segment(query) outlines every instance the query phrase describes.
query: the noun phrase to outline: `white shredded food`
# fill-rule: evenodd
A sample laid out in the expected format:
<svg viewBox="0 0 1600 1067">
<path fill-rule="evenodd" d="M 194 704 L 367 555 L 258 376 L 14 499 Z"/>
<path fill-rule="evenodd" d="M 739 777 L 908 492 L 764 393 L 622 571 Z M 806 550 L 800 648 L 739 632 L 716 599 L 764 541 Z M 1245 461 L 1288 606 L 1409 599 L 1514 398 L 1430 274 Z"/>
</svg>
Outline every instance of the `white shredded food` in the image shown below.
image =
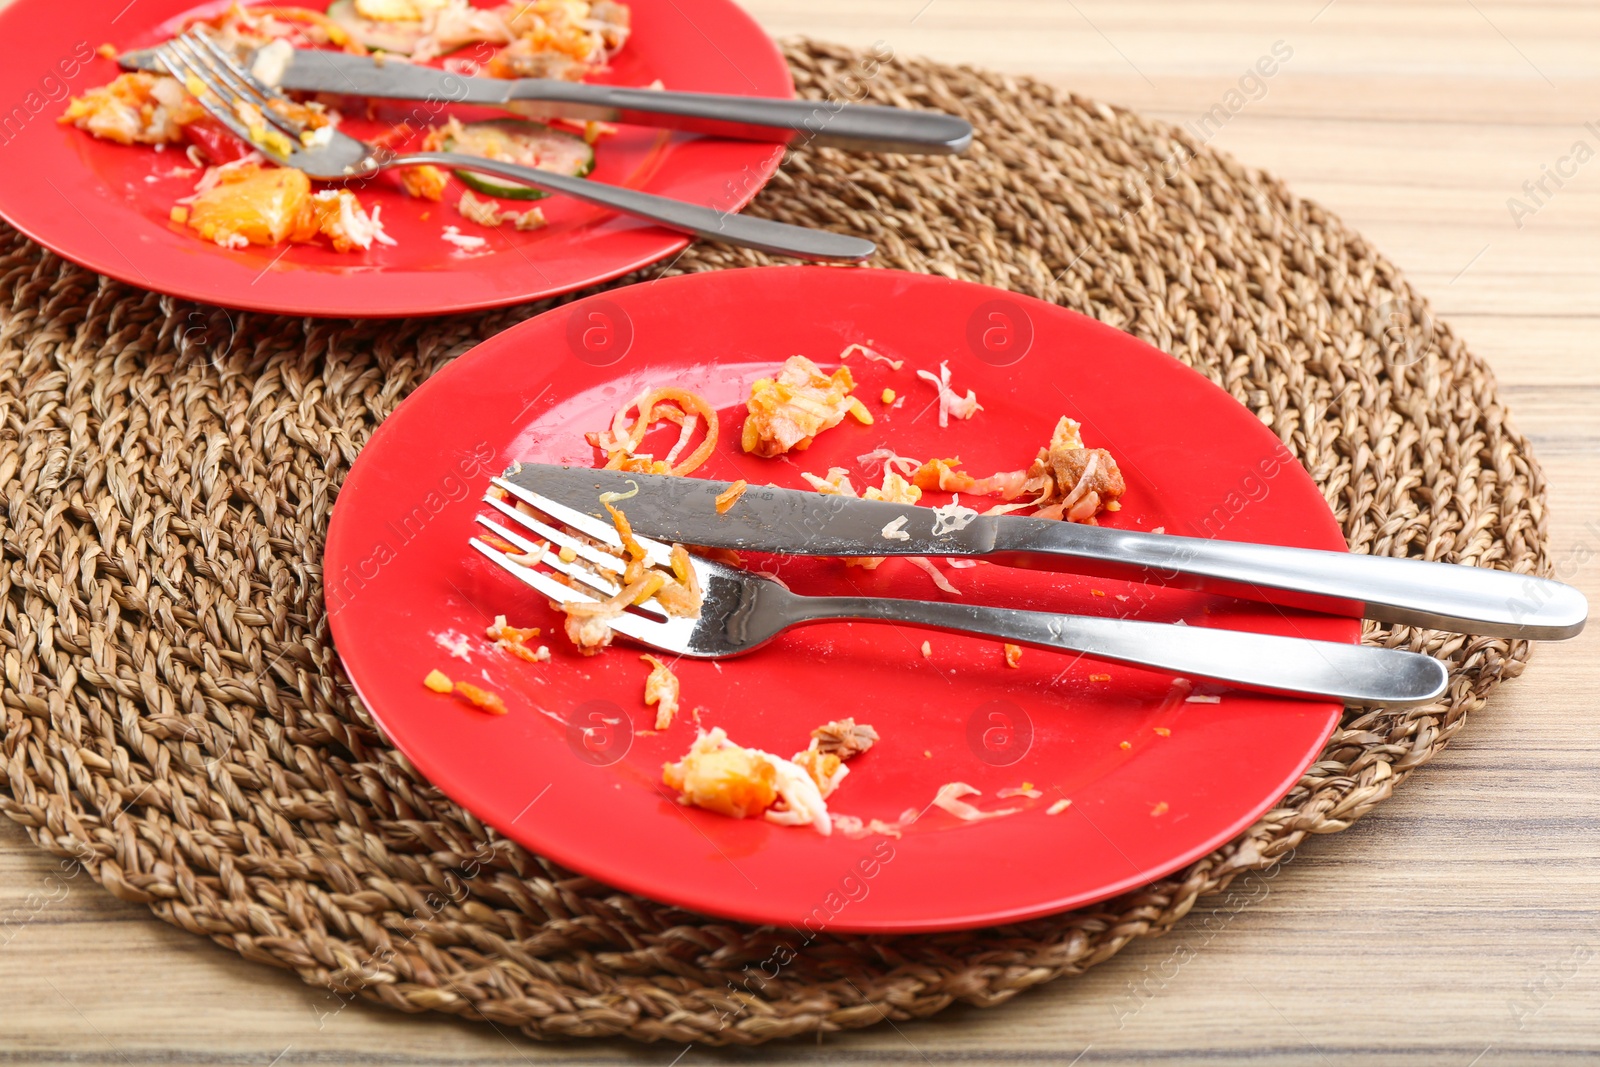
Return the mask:
<svg viewBox="0 0 1600 1067">
<path fill-rule="evenodd" d="M 932 535 L 937 537 L 949 532 L 956 532 L 962 530 L 979 516 L 978 512 L 960 504 L 959 496 L 955 496 L 950 503 L 933 509 L 934 523 Z"/>
<path fill-rule="evenodd" d="M 442 239 L 465 251 L 470 251 L 483 248 L 487 243 L 486 239 L 481 237 L 462 234 L 457 226 L 445 226 L 441 235 Z"/>
<path fill-rule="evenodd" d="M 958 395 L 950 385 L 950 372 L 947 361 L 941 361 L 938 375 L 919 369 L 916 373 L 919 378 L 931 382 L 938 391 L 939 417 L 939 427 L 947 427 L 951 416 L 964 420 L 971 419 L 976 412 L 982 410 L 974 391 L 969 389 L 964 398 Z"/>
<path fill-rule="evenodd" d="M 882 537 L 889 540 L 908 541 L 912 538 L 903 528 L 908 520 L 906 516 L 901 516 L 885 526 L 881 532 Z"/>
<path fill-rule="evenodd" d="M 851 354 L 858 352 L 864 355 L 870 360 L 887 364 L 893 370 L 901 370 L 904 360 L 895 360 L 883 355 L 866 345 L 858 343 L 853 343 L 842 350 L 839 359 L 844 362 Z"/>
<path fill-rule="evenodd" d="M 963 782 L 957 781 L 941 786 L 932 804 L 962 820 L 970 822 L 1000 817 L 1016 813 L 1023 809 L 1017 808 L 1008 808 L 991 811 L 983 811 L 961 799 L 963 797 L 981 795 L 981 791 Z"/>
</svg>

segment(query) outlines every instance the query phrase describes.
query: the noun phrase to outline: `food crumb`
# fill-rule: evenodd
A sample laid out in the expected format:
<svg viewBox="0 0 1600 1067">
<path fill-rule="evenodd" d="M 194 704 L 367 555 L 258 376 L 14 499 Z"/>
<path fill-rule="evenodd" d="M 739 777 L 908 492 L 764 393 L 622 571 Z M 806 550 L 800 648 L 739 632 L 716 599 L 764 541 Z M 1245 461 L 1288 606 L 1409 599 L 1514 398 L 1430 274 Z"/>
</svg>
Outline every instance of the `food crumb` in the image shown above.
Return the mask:
<svg viewBox="0 0 1600 1067">
<path fill-rule="evenodd" d="M 725 514 L 733 507 L 742 496 L 748 487 L 748 483 L 742 479 L 732 483 L 725 491 L 715 497 L 715 508 L 718 514 Z"/>
<path fill-rule="evenodd" d="M 453 687 L 456 694 L 474 707 L 494 715 L 507 715 L 509 710 L 499 695 L 466 682 L 456 682 Z"/>
<path fill-rule="evenodd" d="M 1004 645 L 1004 653 L 1006 665 L 1011 668 L 1019 668 L 1023 649 L 1018 645 L 1008 643 Z"/>
<path fill-rule="evenodd" d="M 1093 682 L 1109 682 L 1111 678 L 1110 674 L 1100 673 L 1094 673 L 1089 675 L 1089 680 Z"/>
<path fill-rule="evenodd" d="M 430 671 L 424 679 L 424 685 L 431 690 L 438 693 L 445 694 L 451 693 L 455 685 L 450 678 L 441 671 L 435 669 Z"/>
<path fill-rule="evenodd" d="M 485 636 L 492 640 L 511 642 L 524 642 L 532 638 L 540 636 L 541 630 L 537 627 L 514 627 L 509 625 L 505 615 L 496 615 L 486 630 Z"/>
<path fill-rule="evenodd" d="M 886 405 L 892 404 L 894 402 L 896 395 L 894 390 L 886 387 L 881 394 L 881 402 Z"/>
<path fill-rule="evenodd" d="M 570 546 L 562 546 L 559 551 L 558 555 L 561 561 L 569 564 L 575 560 L 577 555 L 575 549 Z"/>
<path fill-rule="evenodd" d="M 1166 737 L 1170 737 L 1172 732 L 1170 728 L 1158 726 L 1153 728 L 1153 732 L 1159 736 Z"/>
<path fill-rule="evenodd" d="M 1073 802 L 1069 799 L 1060 799 L 1051 804 L 1046 810 L 1046 814 L 1052 816 L 1057 815 L 1066 810 Z"/>
<path fill-rule="evenodd" d="M 1205 695 L 1195 694 L 1185 698 L 1185 703 L 1200 704 L 1220 704 L 1221 700 L 1220 696 L 1212 695 Z"/>
<path fill-rule="evenodd" d="M 547 646 L 542 645 L 532 648 L 520 641 L 499 640 L 495 642 L 495 647 L 511 654 L 518 658 L 531 663 L 541 663 L 549 660 L 551 655 Z"/>
<path fill-rule="evenodd" d="M 867 751 L 880 740 L 879 733 L 869 724 L 857 724 L 852 716 L 840 720 L 832 721 L 816 728 L 811 732 L 811 736 L 817 743 L 817 750 L 825 755 L 834 755 L 845 761 Z"/>
<path fill-rule="evenodd" d="M 1104 590 L 1096 589 L 1091 589 L 1092 596 L 1104 598 L 1107 595 Z"/>
<path fill-rule="evenodd" d="M 1151 816 L 1159 816 L 1165 814 L 1169 809 L 1169 804 L 1165 801 L 1160 801 L 1151 810 Z"/>
<path fill-rule="evenodd" d="M 1131 742 L 1125 740 L 1125 741 L 1120 742 L 1119 747 L 1123 750 L 1130 750 L 1132 747 Z"/>
<path fill-rule="evenodd" d="M 932 758 L 931 750 L 925 750 L 923 754 L 925 758 L 930 759 Z"/>
<path fill-rule="evenodd" d="M 921 646 L 921 653 L 924 658 L 932 659 L 932 651 L 931 642 L 927 641 L 924 641 Z"/>
<path fill-rule="evenodd" d="M 672 670 L 656 656 L 645 654 L 639 658 L 652 666 L 646 681 L 644 691 L 644 701 L 647 706 L 656 706 L 656 716 L 654 727 L 657 731 L 669 728 L 678 708 L 680 695 L 680 682 Z"/>
</svg>

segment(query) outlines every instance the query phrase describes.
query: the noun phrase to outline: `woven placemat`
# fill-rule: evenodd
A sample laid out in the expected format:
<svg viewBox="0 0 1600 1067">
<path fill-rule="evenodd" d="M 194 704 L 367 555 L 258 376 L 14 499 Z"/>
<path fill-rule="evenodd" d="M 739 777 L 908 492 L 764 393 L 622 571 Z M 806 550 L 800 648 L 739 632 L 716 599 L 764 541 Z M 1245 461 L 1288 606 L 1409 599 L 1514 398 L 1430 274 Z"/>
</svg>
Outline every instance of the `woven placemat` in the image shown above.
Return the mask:
<svg viewBox="0 0 1600 1067">
<path fill-rule="evenodd" d="M 1496 683 L 1521 671 L 1526 643 L 1373 627 L 1367 640 L 1437 654 L 1452 670 L 1447 700 L 1405 712 L 1348 713 L 1324 754 L 1279 805 L 1238 841 L 1161 882 L 1091 908 L 1028 924 L 940 936 L 823 936 L 787 959 L 788 932 L 730 924 L 625 895 L 561 869 L 497 837 L 427 784 L 381 738 L 339 671 L 323 611 L 319 565 L 329 511 L 343 476 L 374 428 L 418 384 L 475 343 L 549 305 L 433 320 L 357 324 L 229 313 L 172 300 L 97 277 L 0 228 L 0 482 L 6 492 L 0 574 L 4 676 L 4 811 L 54 854 L 76 857 L 111 892 L 252 959 L 295 970 L 307 983 L 408 1011 L 438 1010 L 519 1027 L 532 1037 L 607 1036 L 734 1044 L 930 1015 L 955 1002 L 986 1006 L 1107 959 L 1132 938 L 1160 933 L 1242 871 L 1270 866 L 1310 834 L 1343 830 L 1443 746 Z M 971 279 L 1054 301 L 1132 332 L 1202 371 L 1261 416 L 1312 472 L 1356 550 L 1547 573 L 1543 477 L 1498 400 L 1491 375 L 1370 245 L 1325 211 L 1167 126 L 1024 79 L 797 42 L 787 53 L 805 95 L 953 110 L 974 122 L 978 140 L 964 158 L 877 158 L 799 149 L 750 210 L 758 214 L 865 234 L 880 244 L 877 264 Z M 765 262 L 763 255 L 702 245 L 633 279 Z"/>
</svg>

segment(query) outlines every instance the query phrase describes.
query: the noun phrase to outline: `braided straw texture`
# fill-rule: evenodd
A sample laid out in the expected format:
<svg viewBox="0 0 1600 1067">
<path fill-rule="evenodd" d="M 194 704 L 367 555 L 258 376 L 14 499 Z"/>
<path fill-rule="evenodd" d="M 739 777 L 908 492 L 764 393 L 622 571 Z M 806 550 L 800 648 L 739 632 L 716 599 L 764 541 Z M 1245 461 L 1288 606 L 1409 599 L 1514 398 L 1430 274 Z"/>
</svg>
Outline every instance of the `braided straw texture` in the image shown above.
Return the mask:
<svg viewBox="0 0 1600 1067">
<path fill-rule="evenodd" d="M 1398 628 L 1369 628 L 1368 641 L 1436 654 L 1452 671 L 1446 700 L 1407 712 L 1350 712 L 1319 759 L 1284 800 L 1239 840 L 1161 882 L 1093 907 L 1024 925 L 935 936 L 821 936 L 769 977 L 751 965 L 786 956 L 783 932 L 727 923 L 625 895 L 559 868 L 497 837 L 423 781 L 377 732 L 339 671 L 323 610 L 319 564 L 331 503 L 362 443 L 412 389 L 470 346 L 549 304 L 453 318 L 374 323 L 228 314 L 108 282 L 0 228 L 0 481 L 5 491 L 0 566 L 4 708 L 0 808 L 48 851 L 75 858 L 112 893 L 251 959 L 291 969 L 332 996 L 489 1019 L 539 1038 L 610 1036 L 734 1045 L 930 1015 L 955 1002 L 986 1006 L 1108 959 L 1132 938 L 1161 933 L 1243 871 L 1271 867 L 1311 834 L 1344 830 L 1445 744 L 1498 681 L 1521 672 L 1527 644 Z M 977 126 L 977 142 L 963 158 L 878 158 L 799 149 L 750 209 L 757 214 L 864 234 L 879 243 L 878 265 L 975 280 L 1054 301 L 1134 333 L 1217 381 L 1276 431 L 1320 484 L 1355 550 L 1547 573 L 1543 476 L 1499 401 L 1490 371 L 1425 306 L 1391 264 L 1328 212 L 1164 125 L 1024 79 L 795 41 L 787 51 L 803 94 L 956 111 Z M 701 244 L 636 278 L 764 263 L 763 255 Z"/>
</svg>

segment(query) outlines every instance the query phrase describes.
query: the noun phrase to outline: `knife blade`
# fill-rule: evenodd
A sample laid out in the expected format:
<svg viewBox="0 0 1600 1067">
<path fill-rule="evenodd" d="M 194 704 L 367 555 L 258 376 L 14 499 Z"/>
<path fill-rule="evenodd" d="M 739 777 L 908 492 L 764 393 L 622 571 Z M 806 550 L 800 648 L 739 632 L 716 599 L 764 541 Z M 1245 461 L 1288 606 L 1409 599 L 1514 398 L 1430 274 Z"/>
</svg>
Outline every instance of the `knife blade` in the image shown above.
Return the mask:
<svg viewBox="0 0 1600 1067">
<path fill-rule="evenodd" d="M 1549 579 L 1454 564 L 1149 533 L 1012 515 L 987 517 L 957 502 L 936 508 L 750 485 L 726 513 L 718 513 L 715 499 L 730 488 L 729 482 L 525 462 L 506 470 L 504 480 L 608 522 L 599 494 L 638 492 L 617 503 L 638 535 L 689 545 L 807 556 L 940 556 L 976 558 L 1003 565 L 1062 571 L 1196 589 L 1302 609 L 1473 634 L 1551 640 L 1577 636 L 1587 620 L 1587 602 L 1579 590 Z"/>
<path fill-rule="evenodd" d="M 395 59 L 320 50 L 295 49 L 276 85 L 280 89 L 425 102 L 412 117 L 421 126 L 439 119 L 446 104 L 461 104 L 496 107 L 534 118 L 557 117 L 650 126 L 739 139 L 791 143 L 799 141 L 865 151 L 948 154 L 964 151 L 972 139 L 972 126 L 956 116 L 896 108 L 787 99 L 650 90 L 548 79 L 504 79 L 468 76 Z M 123 69 L 165 73 L 152 48 L 124 53 L 117 58 Z"/>
</svg>

